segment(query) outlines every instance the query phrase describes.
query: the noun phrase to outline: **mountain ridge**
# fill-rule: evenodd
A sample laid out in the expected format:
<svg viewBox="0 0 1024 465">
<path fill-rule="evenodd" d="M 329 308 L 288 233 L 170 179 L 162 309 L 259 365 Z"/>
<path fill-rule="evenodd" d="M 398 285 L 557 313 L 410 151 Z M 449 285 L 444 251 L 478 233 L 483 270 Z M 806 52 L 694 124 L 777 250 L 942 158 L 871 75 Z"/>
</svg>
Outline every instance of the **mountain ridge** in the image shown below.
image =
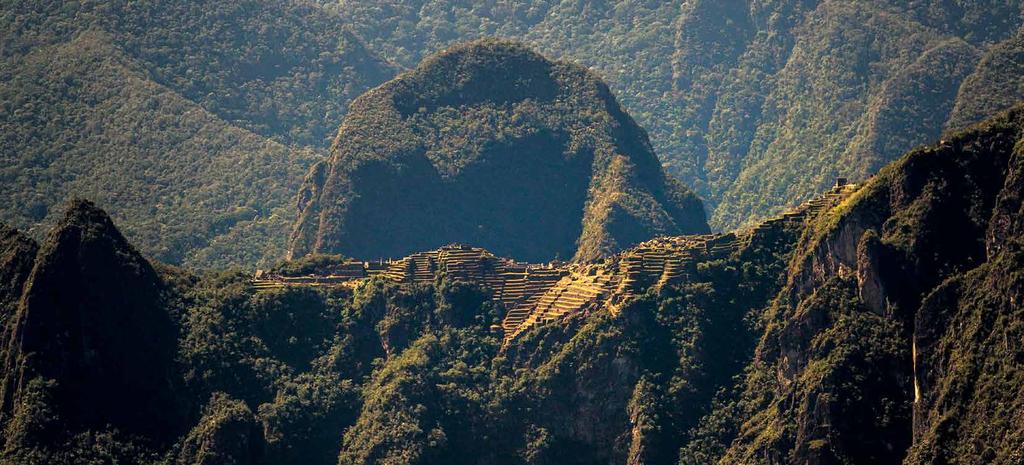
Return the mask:
<svg viewBox="0 0 1024 465">
<path fill-rule="evenodd" d="M 283 256 L 285 232 L 295 216 L 289 207 L 306 169 L 323 154 L 349 100 L 393 74 L 392 66 L 373 56 L 351 32 L 315 6 L 293 1 L 207 2 L 63 2 L 18 0 L 7 7 L 0 26 L 5 38 L 0 54 L 3 143 L 0 194 L 4 199 L 0 218 L 39 240 L 60 217 L 60 204 L 76 195 L 91 198 L 116 216 L 128 235 L 145 253 L 168 263 L 215 267 L 269 262 Z"/>
<path fill-rule="evenodd" d="M 5 430 L 4 451 L 20 450 L 24 458 L 32 457 L 31 449 L 73 441 L 74 434 L 111 426 L 157 444 L 171 444 L 169 437 L 181 433 L 188 406 L 182 399 L 174 373 L 174 357 L 177 334 L 172 315 L 165 312 L 166 285 L 151 266 L 116 229 L 108 216 L 89 202 L 78 200 L 70 201 L 64 217 L 40 247 L 17 303 L 17 310 L 4 328 L 0 416 L 4 416 Z"/>
<path fill-rule="evenodd" d="M 978 462 L 1014 463 L 1023 432 L 1014 422 L 1024 407 L 1015 396 L 1022 348 L 1012 344 L 1020 327 L 1021 256 L 1024 107 L 1018 107 L 937 143 L 911 151 L 861 184 L 840 186 L 798 209 L 728 237 L 680 236 L 654 239 L 598 262 L 530 266 L 509 259 L 498 270 L 488 252 L 463 245 L 416 255 L 368 279 L 354 273 L 350 258 L 316 255 L 271 270 L 297 276 L 279 286 L 262 286 L 238 270 L 197 275 L 151 264 L 132 250 L 105 214 L 87 202 L 77 202 L 40 250 L 7 333 L 33 328 L 33 338 L 4 337 L 4 399 L 3 417 L 7 440 L 0 463 L 74 463 L 73 457 L 148 463 L 226 461 L 255 465 L 267 463 L 368 464 L 387 459 L 402 463 L 492 463 L 498 459 L 526 465 L 605 462 L 646 464 L 859 462 L 888 463 Z M 182 388 L 141 402 L 91 403 L 96 413 L 79 417 L 74 392 L 121 392 L 120 377 L 99 377 L 68 391 L 69 372 L 51 372 L 44 361 L 78 354 L 47 335 L 81 331 L 66 318 L 31 319 L 93 310 L 100 319 L 130 314 L 164 321 L 106 339 L 102 330 L 88 340 L 125 344 L 141 337 L 165 352 L 139 368 L 124 351 L 99 350 L 88 363 L 111 369 L 162 372 Z M 521 303 L 531 307 L 536 318 L 510 340 L 502 336 L 503 323 Z M 137 422 L 151 409 L 176 409 L 185 416 L 162 426 Z M 52 378 L 11 392 L 12 366 Z M 71 438 L 52 433 L 69 424 Z M 373 264 L 357 263 L 367 274 Z"/>
</svg>

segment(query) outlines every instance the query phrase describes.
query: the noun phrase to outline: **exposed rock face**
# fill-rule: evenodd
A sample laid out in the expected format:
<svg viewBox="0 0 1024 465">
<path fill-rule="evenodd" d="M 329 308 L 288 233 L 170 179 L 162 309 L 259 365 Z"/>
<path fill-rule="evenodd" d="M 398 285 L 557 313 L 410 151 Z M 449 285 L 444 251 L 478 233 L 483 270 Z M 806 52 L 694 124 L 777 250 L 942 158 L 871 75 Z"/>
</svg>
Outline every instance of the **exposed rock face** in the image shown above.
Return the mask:
<svg viewBox="0 0 1024 465">
<path fill-rule="evenodd" d="M 865 233 L 858 244 L 857 269 L 858 296 L 864 304 L 876 314 L 885 314 L 888 309 L 889 303 L 885 281 L 881 276 L 883 272 L 882 256 L 885 250 L 876 232 L 872 230 Z"/>
<path fill-rule="evenodd" d="M 1024 256 L 1019 237 L 979 267 L 946 282 L 926 298 L 916 316 L 914 343 L 915 402 L 914 407 L 914 444 L 908 455 L 907 464 L 961 463 L 990 463 L 1007 464 L 1020 463 L 1024 457 L 1024 427 L 1020 420 L 1024 415 L 1024 401 L 1019 392 L 1024 379 L 1024 348 L 1020 322 L 1024 317 L 1021 304 L 1024 293 Z"/>
<path fill-rule="evenodd" d="M 1021 365 L 1024 349 L 1017 343 L 1022 291 L 1020 233 L 1022 184 L 1020 142 L 1024 136 L 1024 108 L 1019 107 L 936 146 L 915 150 L 880 172 L 840 207 L 817 221 L 798 248 L 782 297 L 766 316 L 766 332 L 758 347 L 745 396 L 766 407 L 749 413 L 757 416 L 743 424 L 725 456 L 725 463 L 1015 463 L 1024 429 L 1006 419 L 1024 416 L 1024 404 L 1013 393 L 1024 377 Z M 997 439 L 991 433 L 994 424 L 1001 433 Z"/>
<path fill-rule="evenodd" d="M 177 329 L 163 302 L 164 284 L 149 263 L 127 243 L 106 214 L 86 201 L 74 201 L 65 216 L 43 243 L 8 327 L 0 374 L 5 375 L 0 390 L 4 417 L 35 399 L 43 399 L 53 417 L 34 420 L 59 422 L 41 433 L 45 437 L 29 438 L 44 444 L 58 444 L 64 434 L 112 427 L 160 442 L 170 440 L 179 429 L 186 409 L 177 402 L 175 363 Z M 7 440 L 24 440 L 20 435 L 11 434 Z M 21 411 L 22 423 L 30 415 Z"/>
<path fill-rule="evenodd" d="M 1024 425 L 1019 421 L 1024 415 L 1024 403 L 1019 388 L 1024 382 L 1024 338 L 1020 323 L 1024 317 L 1024 245 L 1021 226 L 1024 220 L 1021 199 L 1024 194 L 1024 156 L 1020 142 L 1024 137 L 1024 109 L 1018 107 L 1015 111 L 988 124 L 1008 139 L 1000 145 L 994 138 L 980 140 L 989 151 L 987 156 L 1006 161 L 1004 181 L 991 183 L 999 190 L 985 236 L 985 263 L 969 271 L 953 276 L 926 297 L 915 315 L 914 348 L 915 399 L 914 420 L 914 444 L 905 463 L 912 464 L 945 463 L 1020 463 L 1024 458 Z"/>
<path fill-rule="evenodd" d="M 330 161 L 313 168 L 299 197 L 301 216 L 292 234 L 291 257 L 313 252 L 331 252 L 366 258 L 400 256 L 457 241 L 485 247 L 499 255 L 540 262 L 554 258 L 592 260 L 656 235 L 707 232 L 702 203 L 691 192 L 664 174 L 645 133 L 619 106 L 605 84 L 580 66 L 550 61 L 516 44 L 496 41 L 481 41 L 455 47 L 422 63 L 418 68 L 365 94 L 354 102 L 339 131 Z"/>
</svg>

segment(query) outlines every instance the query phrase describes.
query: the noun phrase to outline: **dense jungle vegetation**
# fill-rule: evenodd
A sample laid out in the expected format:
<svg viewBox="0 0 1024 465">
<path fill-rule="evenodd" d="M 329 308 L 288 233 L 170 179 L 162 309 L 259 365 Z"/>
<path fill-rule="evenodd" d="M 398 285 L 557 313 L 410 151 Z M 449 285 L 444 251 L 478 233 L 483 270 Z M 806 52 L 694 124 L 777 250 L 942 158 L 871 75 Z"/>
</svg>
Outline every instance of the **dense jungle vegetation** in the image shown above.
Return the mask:
<svg viewBox="0 0 1024 465">
<path fill-rule="evenodd" d="M 603 82 L 584 68 L 566 62 L 553 62 L 515 42 L 485 39 L 456 46 L 354 101 L 342 125 L 329 161 L 312 169 L 300 193 L 300 218 L 295 227 L 290 253 L 293 258 L 312 252 L 339 253 L 360 258 L 398 257 L 456 242 L 485 247 L 500 255 L 540 263 L 559 258 L 591 262 L 655 236 L 703 233 L 708 231 L 702 203 L 694 193 L 663 172 L 644 131 L 621 107 Z"/>
<path fill-rule="evenodd" d="M 3 133 L 0 218 L 39 239 L 58 218 L 61 203 L 75 194 L 92 198 L 111 213 L 144 253 L 171 263 L 205 266 L 269 264 L 287 250 L 283 234 L 297 214 L 292 197 L 309 165 L 324 158 L 352 99 L 454 43 L 485 36 L 514 37 L 548 56 L 585 64 L 607 82 L 625 109 L 649 132 L 654 151 L 670 174 L 704 199 L 713 230 L 748 225 L 818 193 L 837 176 L 862 179 L 905 151 L 984 118 L 1024 97 L 1019 73 L 1022 6 L 1018 1 L 955 2 L 826 1 L 562 2 L 388 2 L 265 0 L 238 2 L 18 1 L 5 5 L 0 16 Z M 254 167 L 255 175 L 228 166 Z"/>
<path fill-rule="evenodd" d="M 62 203 L 74 195 L 89 197 L 111 211 L 129 235 L 147 254 L 168 263 L 210 266 L 256 263 L 283 257 L 288 227 L 295 217 L 292 199 L 308 166 L 322 157 L 350 100 L 393 75 L 393 67 L 373 55 L 335 17 L 302 2 L 238 2 L 18 1 L 5 4 L 0 15 L 0 109 L 0 218 L 40 238 L 59 217 Z"/>
<path fill-rule="evenodd" d="M 3 231 L 0 274 L 24 285 L 19 294 L 4 288 L 0 421 L 5 429 L 1 463 L 279 464 L 284 463 L 581 463 L 687 464 L 706 463 L 1018 463 L 1024 431 L 1017 422 L 1024 409 L 1017 394 L 1022 377 L 1020 294 L 1024 109 L 1017 108 L 938 144 L 914 150 L 883 170 L 836 207 L 806 220 L 755 230 L 729 257 L 697 263 L 697 275 L 681 285 L 633 296 L 613 314 L 604 308 L 538 326 L 505 348 L 490 327 L 505 313 L 479 284 L 439 275 L 432 285 L 393 284 L 377 277 L 353 287 L 254 290 L 241 270 L 198 273 L 145 260 L 123 237 L 106 214 L 89 202 L 75 201 L 40 246 L 9 228 Z M 333 266 L 344 257 L 317 255 L 282 266 L 302 271 Z"/>
</svg>

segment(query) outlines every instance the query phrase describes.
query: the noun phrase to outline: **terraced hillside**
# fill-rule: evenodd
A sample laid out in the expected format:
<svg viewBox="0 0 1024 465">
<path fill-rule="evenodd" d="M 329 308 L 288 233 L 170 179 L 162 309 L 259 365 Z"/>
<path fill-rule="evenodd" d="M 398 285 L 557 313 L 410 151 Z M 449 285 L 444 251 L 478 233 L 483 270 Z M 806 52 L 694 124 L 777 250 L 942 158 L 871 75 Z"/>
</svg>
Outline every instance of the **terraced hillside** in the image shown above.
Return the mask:
<svg viewBox="0 0 1024 465">
<path fill-rule="evenodd" d="M 489 291 L 493 301 L 502 305 L 505 311 L 501 324 L 491 329 L 503 332 L 506 344 L 538 325 L 585 314 L 589 311 L 603 309 L 616 313 L 619 306 L 630 299 L 650 291 L 656 292 L 667 286 L 679 286 L 694 276 L 700 263 L 723 259 L 736 251 L 754 235 L 772 236 L 779 228 L 800 224 L 835 206 L 857 188 L 843 180 L 833 189 L 751 229 L 735 233 L 660 237 L 643 243 L 593 264 L 568 264 L 562 263 L 530 264 L 496 256 L 483 248 L 454 244 L 429 251 L 415 253 L 401 259 L 373 262 L 345 261 L 342 272 L 301 277 L 268 276 L 260 270 L 253 280 L 253 287 L 265 290 L 290 286 L 357 285 L 359 281 L 378 276 L 397 284 L 431 285 L 443 278 L 474 283 Z"/>
</svg>

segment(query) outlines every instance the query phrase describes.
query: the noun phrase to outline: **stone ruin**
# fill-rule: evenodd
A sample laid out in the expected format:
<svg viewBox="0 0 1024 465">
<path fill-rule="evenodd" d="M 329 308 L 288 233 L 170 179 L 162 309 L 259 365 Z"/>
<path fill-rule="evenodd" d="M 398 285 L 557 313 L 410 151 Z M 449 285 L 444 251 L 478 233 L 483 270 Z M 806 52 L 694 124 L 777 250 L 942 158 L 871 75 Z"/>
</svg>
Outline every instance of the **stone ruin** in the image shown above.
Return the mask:
<svg viewBox="0 0 1024 465">
<path fill-rule="evenodd" d="M 507 309 L 502 322 L 491 326 L 492 331 L 502 334 L 506 346 L 530 328 L 604 308 L 615 313 L 632 297 L 646 292 L 684 283 L 695 276 L 697 264 L 729 257 L 754 235 L 770 234 L 795 223 L 802 223 L 837 205 L 857 188 L 841 177 L 831 190 L 753 228 L 735 233 L 662 237 L 643 242 L 600 263 L 588 264 L 571 263 L 529 264 L 495 256 L 485 249 L 459 244 L 451 244 L 435 250 L 416 253 L 400 259 L 372 262 L 346 262 L 331 275 L 292 277 L 275 276 L 258 269 L 252 284 L 258 290 L 278 289 L 290 286 L 352 286 L 369 278 L 379 277 L 395 283 L 413 285 L 434 283 L 442 274 L 450 278 L 478 283 L 490 292 L 493 301 Z"/>
</svg>

